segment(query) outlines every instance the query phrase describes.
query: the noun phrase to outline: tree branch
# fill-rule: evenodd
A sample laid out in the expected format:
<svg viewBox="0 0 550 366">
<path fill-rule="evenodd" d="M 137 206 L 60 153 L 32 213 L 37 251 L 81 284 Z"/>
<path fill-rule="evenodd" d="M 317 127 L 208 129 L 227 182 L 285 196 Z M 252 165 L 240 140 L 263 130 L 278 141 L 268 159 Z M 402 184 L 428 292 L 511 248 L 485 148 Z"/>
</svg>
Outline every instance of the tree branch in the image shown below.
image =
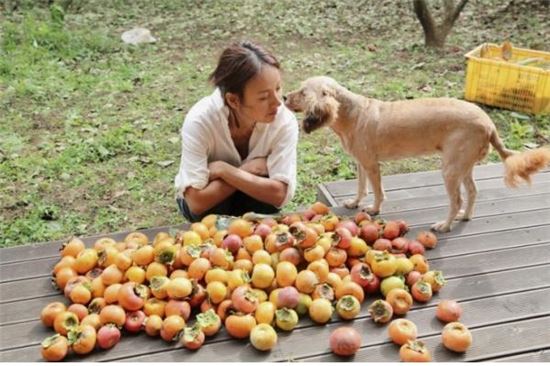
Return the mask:
<svg viewBox="0 0 550 366">
<path fill-rule="evenodd" d="M 457 7 L 452 11 L 448 11 L 445 21 L 450 27 L 451 28 L 459 16 L 459 15 L 465 6 L 467 4 L 468 0 L 461 0 Z"/>
<path fill-rule="evenodd" d="M 428 9 L 424 0 L 413 0 L 414 10 L 423 28 L 426 33 L 433 33 L 435 30 L 435 26 L 434 21 Z"/>
</svg>

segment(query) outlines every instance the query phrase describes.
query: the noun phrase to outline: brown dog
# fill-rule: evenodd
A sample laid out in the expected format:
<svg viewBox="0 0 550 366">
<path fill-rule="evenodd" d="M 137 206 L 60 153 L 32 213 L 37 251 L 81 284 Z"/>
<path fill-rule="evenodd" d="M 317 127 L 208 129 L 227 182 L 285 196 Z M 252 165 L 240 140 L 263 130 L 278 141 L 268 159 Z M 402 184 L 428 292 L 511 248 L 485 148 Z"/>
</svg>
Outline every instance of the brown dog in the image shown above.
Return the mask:
<svg viewBox="0 0 550 366">
<path fill-rule="evenodd" d="M 303 82 L 301 88 L 287 95 L 286 106 L 296 112 L 304 112 L 303 128 L 307 134 L 323 126 L 329 126 L 340 138 L 345 150 L 356 159 L 358 170 L 358 188 L 356 197 L 343 203 L 347 208 L 356 208 L 367 193 L 367 178 L 371 185 L 374 195 L 374 204 L 366 209 L 371 214 L 377 214 L 385 197 L 381 181 L 379 161 L 437 153 L 442 155 L 442 172 L 451 207 L 446 220 L 435 223 L 431 229 L 441 232 L 450 231 L 453 220 L 468 220 L 472 217 L 477 190 L 473 177 L 473 166 L 487 155 L 490 144 L 494 147 L 504 162 L 506 170 L 505 181 L 508 186 L 516 186 L 522 179 L 529 182 L 530 176 L 550 163 L 550 148 L 541 148 L 520 153 L 506 149 L 490 117 L 475 104 L 451 98 L 431 98 L 391 102 L 385 102 L 355 94 L 344 88 L 331 78 L 322 76 L 310 78 Z M 467 193 L 467 203 L 465 209 L 461 211 L 462 203 L 460 188 L 463 183 Z"/>
</svg>

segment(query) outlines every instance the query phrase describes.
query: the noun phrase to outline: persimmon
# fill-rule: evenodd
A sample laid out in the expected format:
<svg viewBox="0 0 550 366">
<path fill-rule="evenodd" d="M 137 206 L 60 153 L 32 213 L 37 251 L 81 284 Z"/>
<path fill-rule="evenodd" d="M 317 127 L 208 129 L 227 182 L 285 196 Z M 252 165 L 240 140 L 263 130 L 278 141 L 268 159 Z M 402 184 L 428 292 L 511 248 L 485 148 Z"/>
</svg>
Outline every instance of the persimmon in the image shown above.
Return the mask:
<svg viewBox="0 0 550 366">
<path fill-rule="evenodd" d="M 52 302 L 47 305 L 42 309 L 41 314 L 41 320 L 44 325 L 48 327 L 52 327 L 55 319 L 59 314 L 65 312 L 67 308 L 64 303 L 58 302 Z"/>
<path fill-rule="evenodd" d="M 331 332 L 329 339 L 329 344 L 332 352 L 340 356 L 350 356 L 354 354 L 359 350 L 361 343 L 361 337 L 359 333 L 354 329 L 350 327 L 340 327 Z"/>
<path fill-rule="evenodd" d="M 415 324 L 410 320 L 402 318 L 393 320 L 388 327 L 388 333 L 391 340 L 398 345 L 402 345 L 406 343 L 410 340 L 415 340 L 417 336 L 417 328 Z"/>
<path fill-rule="evenodd" d="M 68 352 L 69 348 L 69 344 L 67 339 L 64 335 L 56 334 L 47 338 L 42 341 L 41 346 L 41 351 L 42 357 L 46 360 L 55 362 L 63 360 L 66 356 Z"/>
<path fill-rule="evenodd" d="M 76 258 L 79 253 L 85 249 L 85 245 L 83 241 L 77 237 L 71 237 L 68 241 L 64 243 L 60 249 L 60 252 L 62 257 L 69 256 Z"/>
<path fill-rule="evenodd" d="M 427 348 L 423 342 L 418 340 L 410 340 L 401 346 L 399 353 L 401 361 L 406 362 L 429 362 L 432 360 L 431 353 Z"/>
<path fill-rule="evenodd" d="M 471 333 L 467 327 L 463 324 L 459 322 L 452 322 L 447 324 L 446 324 L 442 332 L 442 342 L 445 347 L 450 350 L 456 352 L 464 352 L 471 346 L 472 342 L 472 337 Z"/>
</svg>

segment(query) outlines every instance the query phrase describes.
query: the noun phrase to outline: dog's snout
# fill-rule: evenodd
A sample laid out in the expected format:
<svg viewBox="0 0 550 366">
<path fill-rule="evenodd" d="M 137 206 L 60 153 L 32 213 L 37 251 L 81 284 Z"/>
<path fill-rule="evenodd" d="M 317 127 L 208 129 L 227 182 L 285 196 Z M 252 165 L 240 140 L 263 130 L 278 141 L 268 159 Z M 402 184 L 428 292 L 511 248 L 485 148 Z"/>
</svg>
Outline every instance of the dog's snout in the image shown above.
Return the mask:
<svg viewBox="0 0 550 366">
<path fill-rule="evenodd" d="M 287 96 L 286 95 L 282 95 L 284 96 L 282 97 L 284 102 L 288 101 L 287 100 Z"/>
</svg>

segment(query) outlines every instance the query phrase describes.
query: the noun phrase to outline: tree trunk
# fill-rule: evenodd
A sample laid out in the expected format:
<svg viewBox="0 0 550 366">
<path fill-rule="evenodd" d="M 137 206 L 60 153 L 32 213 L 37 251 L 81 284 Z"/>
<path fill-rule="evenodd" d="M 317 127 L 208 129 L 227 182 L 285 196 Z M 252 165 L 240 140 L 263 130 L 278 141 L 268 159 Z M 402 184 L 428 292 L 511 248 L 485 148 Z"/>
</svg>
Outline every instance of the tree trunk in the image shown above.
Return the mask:
<svg viewBox="0 0 550 366">
<path fill-rule="evenodd" d="M 420 22 L 424 32 L 426 46 L 434 48 L 443 48 L 445 44 L 445 41 L 460 13 L 468 1 L 469 0 L 461 0 L 459 4 L 455 7 L 454 0 L 444 0 L 445 15 L 442 23 L 438 25 L 435 22 L 426 4 L 425 0 L 413 0 L 414 10 L 416 15 Z"/>
</svg>

